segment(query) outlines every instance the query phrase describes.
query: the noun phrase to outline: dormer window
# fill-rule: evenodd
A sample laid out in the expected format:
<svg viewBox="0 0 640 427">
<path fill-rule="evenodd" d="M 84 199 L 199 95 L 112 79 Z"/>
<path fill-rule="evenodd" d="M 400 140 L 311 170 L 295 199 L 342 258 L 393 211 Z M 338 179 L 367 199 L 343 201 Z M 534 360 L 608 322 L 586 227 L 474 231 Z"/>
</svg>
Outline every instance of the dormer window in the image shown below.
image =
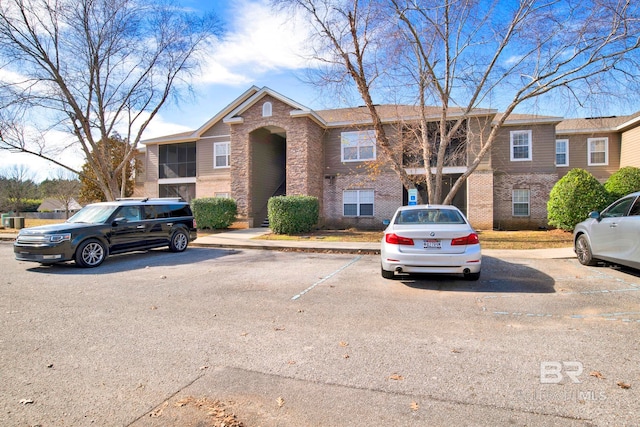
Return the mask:
<svg viewBox="0 0 640 427">
<path fill-rule="evenodd" d="M 262 116 L 264 117 L 268 117 L 272 116 L 272 106 L 271 102 L 266 102 L 263 104 L 262 111 Z"/>
</svg>

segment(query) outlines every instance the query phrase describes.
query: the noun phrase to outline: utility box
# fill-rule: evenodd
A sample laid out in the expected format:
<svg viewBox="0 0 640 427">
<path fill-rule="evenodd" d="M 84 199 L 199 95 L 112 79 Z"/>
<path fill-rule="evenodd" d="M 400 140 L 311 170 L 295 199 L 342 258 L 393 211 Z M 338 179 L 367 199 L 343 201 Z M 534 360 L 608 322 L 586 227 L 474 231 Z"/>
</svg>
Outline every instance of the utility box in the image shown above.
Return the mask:
<svg viewBox="0 0 640 427">
<path fill-rule="evenodd" d="M 24 228 L 25 221 L 25 217 L 14 217 L 10 218 L 13 219 L 13 228 L 17 229 L 21 229 Z"/>
</svg>

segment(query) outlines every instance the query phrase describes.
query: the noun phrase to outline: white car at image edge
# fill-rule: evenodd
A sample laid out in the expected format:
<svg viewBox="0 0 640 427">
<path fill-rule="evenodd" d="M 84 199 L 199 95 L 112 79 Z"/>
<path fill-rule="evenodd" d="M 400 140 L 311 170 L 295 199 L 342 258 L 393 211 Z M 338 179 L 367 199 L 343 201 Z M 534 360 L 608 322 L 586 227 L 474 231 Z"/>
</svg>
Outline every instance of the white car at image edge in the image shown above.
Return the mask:
<svg viewBox="0 0 640 427">
<path fill-rule="evenodd" d="M 457 207 L 449 205 L 416 205 L 399 207 L 385 230 L 381 243 L 381 273 L 384 278 L 391 279 L 398 274 L 424 273 L 443 274 L 462 274 L 466 280 L 478 280 L 481 272 L 481 250 L 478 235 L 464 215 Z"/>
</svg>

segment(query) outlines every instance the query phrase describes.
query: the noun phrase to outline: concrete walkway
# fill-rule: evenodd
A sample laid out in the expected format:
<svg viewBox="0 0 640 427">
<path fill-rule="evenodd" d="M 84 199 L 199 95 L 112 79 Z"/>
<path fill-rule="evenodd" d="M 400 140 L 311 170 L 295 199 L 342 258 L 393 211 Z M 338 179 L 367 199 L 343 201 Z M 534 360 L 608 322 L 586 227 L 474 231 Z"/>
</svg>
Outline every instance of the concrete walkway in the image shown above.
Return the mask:
<svg viewBox="0 0 640 427">
<path fill-rule="evenodd" d="M 340 242 L 316 240 L 265 240 L 256 238 L 271 232 L 266 228 L 253 228 L 249 229 L 241 229 L 212 234 L 202 234 L 190 245 L 202 247 L 277 250 L 334 252 L 339 253 L 355 253 L 380 254 L 380 244 L 367 242 Z M 575 254 L 570 246 L 565 248 L 518 250 L 483 249 L 482 255 L 499 258 L 561 259 L 566 258 L 575 258 Z M 0 241 L 13 241 L 18 234 L 0 231 Z"/>
</svg>

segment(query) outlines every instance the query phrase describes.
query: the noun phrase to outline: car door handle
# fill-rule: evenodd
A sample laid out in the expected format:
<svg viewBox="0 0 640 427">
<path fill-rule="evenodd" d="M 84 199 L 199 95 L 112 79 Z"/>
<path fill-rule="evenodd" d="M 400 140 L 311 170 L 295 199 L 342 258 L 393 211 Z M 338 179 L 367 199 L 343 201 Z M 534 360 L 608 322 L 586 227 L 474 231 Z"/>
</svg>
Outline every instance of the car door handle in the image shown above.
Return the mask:
<svg viewBox="0 0 640 427">
<path fill-rule="evenodd" d="M 610 228 L 615 228 L 617 227 L 617 223 L 611 223 L 610 226 Z"/>
<path fill-rule="evenodd" d="M 135 228 L 140 229 L 144 229 L 145 227 L 145 225 L 139 225 Z"/>
</svg>

